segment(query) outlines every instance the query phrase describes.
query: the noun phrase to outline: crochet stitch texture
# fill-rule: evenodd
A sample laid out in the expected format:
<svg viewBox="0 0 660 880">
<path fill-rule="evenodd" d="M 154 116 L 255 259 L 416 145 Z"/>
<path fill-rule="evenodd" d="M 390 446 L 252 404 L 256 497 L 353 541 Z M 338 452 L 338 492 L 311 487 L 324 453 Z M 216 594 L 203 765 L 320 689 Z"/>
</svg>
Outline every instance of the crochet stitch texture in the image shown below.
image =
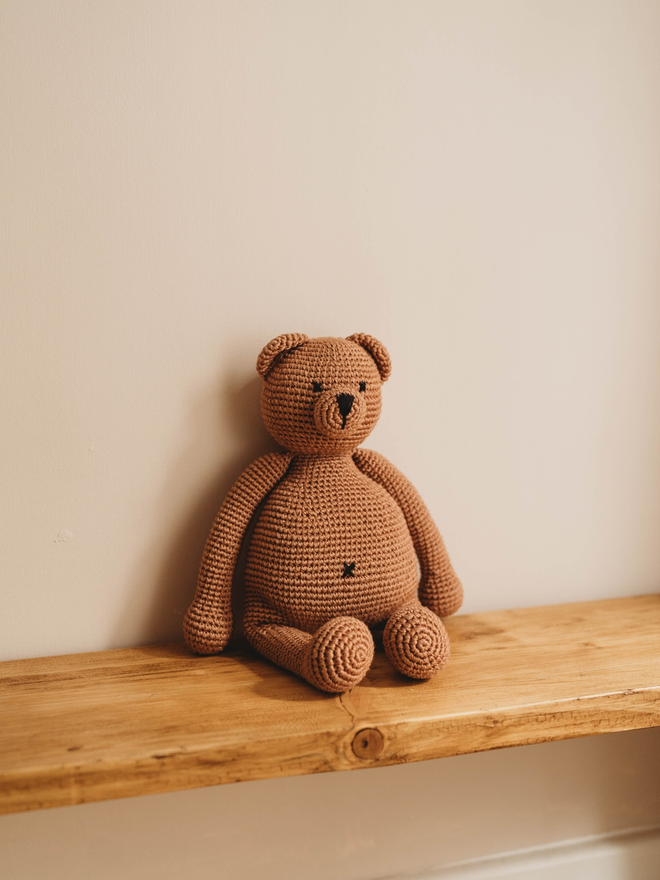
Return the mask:
<svg viewBox="0 0 660 880">
<path fill-rule="evenodd" d="M 389 353 L 379 341 L 362 333 L 347 338 L 309 338 L 303 334 L 284 334 L 271 341 L 259 355 L 256 368 L 263 378 L 262 413 L 269 432 L 288 452 L 264 454 L 247 468 L 230 491 L 217 516 L 205 548 L 195 597 L 184 619 L 184 636 L 191 650 L 204 655 L 221 651 L 232 633 L 231 582 L 242 539 L 257 508 L 263 504 L 249 544 L 245 576 L 245 634 L 259 653 L 326 692 L 344 692 L 359 683 L 370 668 L 374 652 L 372 629 L 383 627 L 383 647 L 393 666 L 406 676 L 426 680 L 444 667 L 450 655 L 448 636 L 440 618 L 454 613 L 462 605 L 462 589 L 437 528 L 416 489 L 387 459 L 375 452 L 357 448 L 371 432 L 381 413 L 381 386 L 391 373 Z"/>
</svg>

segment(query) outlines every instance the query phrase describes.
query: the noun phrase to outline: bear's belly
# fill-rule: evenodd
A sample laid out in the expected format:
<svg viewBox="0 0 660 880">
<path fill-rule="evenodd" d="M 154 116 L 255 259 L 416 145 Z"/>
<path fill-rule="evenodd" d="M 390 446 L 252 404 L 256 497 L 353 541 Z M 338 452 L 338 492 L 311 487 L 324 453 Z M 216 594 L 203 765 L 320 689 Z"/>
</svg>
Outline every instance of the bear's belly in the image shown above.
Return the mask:
<svg viewBox="0 0 660 880">
<path fill-rule="evenodd" d="M 411 538 L 402 512 L 387 492 L 361 473 L 351 462 L 351 469 L 338 475 L 325 473 L 309 480 L 309 474 L 289 474 L 270 495 L 258 520 L 249 546 L 245 578 L 247 608 L 256 599 L 276 609 L 289 624 L 311 632 L 330 618 L 341 615 L 355 616 L 370 626 L 386 620 L 397 607 L 416 596 L 418 580 L 417 562 Z"/>
</svg>

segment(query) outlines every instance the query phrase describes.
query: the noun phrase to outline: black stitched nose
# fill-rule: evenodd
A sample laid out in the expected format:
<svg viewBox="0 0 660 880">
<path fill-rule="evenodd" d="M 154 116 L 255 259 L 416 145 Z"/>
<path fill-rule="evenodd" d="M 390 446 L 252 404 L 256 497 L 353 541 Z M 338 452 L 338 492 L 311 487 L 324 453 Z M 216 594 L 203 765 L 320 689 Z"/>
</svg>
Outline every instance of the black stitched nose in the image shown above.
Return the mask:
<svg viewBox="0 0 660 880">
<path fill-rule="evenodd" d="M 350 414 L 354 401 L 354 396 L 346 393 L 341 393 L 336 396 L 336 398 L 343 421 L 342 425 L 342 429 L 345 428 L 347 416 Z"/>
</svg>

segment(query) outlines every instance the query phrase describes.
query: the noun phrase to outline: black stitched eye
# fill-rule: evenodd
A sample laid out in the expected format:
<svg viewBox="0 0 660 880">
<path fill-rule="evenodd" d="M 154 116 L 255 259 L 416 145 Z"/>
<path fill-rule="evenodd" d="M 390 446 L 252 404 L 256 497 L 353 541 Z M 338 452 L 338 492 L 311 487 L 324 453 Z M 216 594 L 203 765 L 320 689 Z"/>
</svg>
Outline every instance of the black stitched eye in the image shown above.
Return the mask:
<svg viewBox="0 0 660 880">
<path fill-rule="evenodd" d="M 359 388 L 360 392 L 362 392 L 366 391 L 366 383 L 367 382 L 363 381 L 359 383 Z"/>
<path fill-rule="evenodd" d="M 322 392 L 323 388 L 321 383 L 317 382 L 312 383 L 313 387 L 313 391 L 316 392 Z"/>
</svg>

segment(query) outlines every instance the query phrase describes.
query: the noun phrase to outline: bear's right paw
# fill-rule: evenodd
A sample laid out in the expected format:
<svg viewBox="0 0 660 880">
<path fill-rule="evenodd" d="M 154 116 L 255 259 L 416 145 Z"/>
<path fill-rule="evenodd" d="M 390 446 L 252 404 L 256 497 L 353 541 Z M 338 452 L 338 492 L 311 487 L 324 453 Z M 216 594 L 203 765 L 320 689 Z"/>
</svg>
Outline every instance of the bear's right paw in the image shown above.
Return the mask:
<svg viewBox="0 0 660 880">
<path fill-rule="evenodd" d="M 307 649 L 303 667 L 303 677 L 319 689 L 331 693 L 342 693 L 357 685 L 365 676 L 372 663 L 374 654 L 374 643 L 371 633 L 365 624 L 353 617 L 336 617 L 327 622 L 318 629 Z"/>
<path fill-rule="evenodd" d="M 193 604 L 184 617 L 183 628 L 185 641 L 189 648 L 196 653 L 203 655 L 209 655 L 221 652 L 230 638 L 232 630 L 232 616 L 226 617 L 201 613 Z"/>
</svg>

